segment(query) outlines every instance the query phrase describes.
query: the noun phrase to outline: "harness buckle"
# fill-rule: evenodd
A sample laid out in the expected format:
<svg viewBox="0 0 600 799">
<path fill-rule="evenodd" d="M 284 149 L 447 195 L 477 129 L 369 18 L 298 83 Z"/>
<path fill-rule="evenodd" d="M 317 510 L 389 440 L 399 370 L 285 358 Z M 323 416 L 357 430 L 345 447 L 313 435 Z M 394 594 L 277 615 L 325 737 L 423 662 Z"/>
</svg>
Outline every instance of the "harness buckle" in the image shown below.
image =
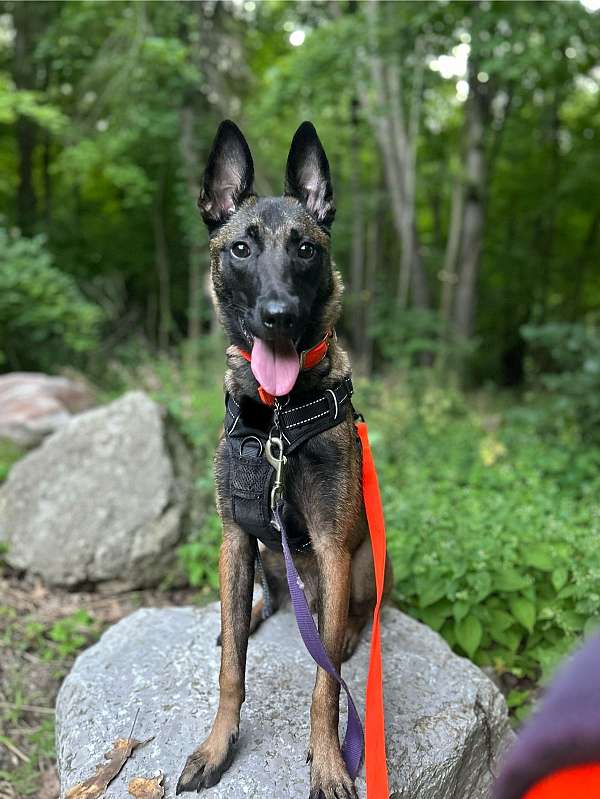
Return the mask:
<svg viewBox="0 0 600 799">
<path fill-rule="evenodd" d="M 265 446 L 265 457 L 268 462 L 275 470 L 275 478 L 270 497 L 271 510 L 274 511 L 279 500 L 281 499 L 283 490 L 283 474 L 284 468 L 287 462 L 287 459 L 283 452 L 283 443 L 281 438 L 270 435 Z M 275 446 L 278 452 L 273 451 Z"/>
</svg>

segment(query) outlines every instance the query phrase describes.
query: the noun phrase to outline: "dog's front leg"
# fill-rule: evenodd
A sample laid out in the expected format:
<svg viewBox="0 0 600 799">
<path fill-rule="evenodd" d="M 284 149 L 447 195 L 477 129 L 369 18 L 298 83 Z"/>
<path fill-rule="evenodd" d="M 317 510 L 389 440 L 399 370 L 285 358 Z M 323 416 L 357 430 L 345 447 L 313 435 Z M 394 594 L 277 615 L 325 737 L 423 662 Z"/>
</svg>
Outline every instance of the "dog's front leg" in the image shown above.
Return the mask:
<svg viewBox="0 0 600 799">
<path fill-rule="evenodd" d="M 177 785 L 177 794 L 215 785 L 232 761 L 234 744 L 238 737 L 240 710 L 245 697 L 245 670 L 253 587 L 256 540 L 245 533 L 234 523 L 225 523 L 220 558 L 221 628 L 221 664 L 219 681 L 220 689 L 218 710 L 209 736 L 188 758 Z"/>
<path fill-rule="evenodd" d="M 311 708 L 311 725 L 309 757 L 312 761 L 310 799 L 344 799 L 357 797 L 355 788 L 348 774 L 341 754 L 338 733 L 339 709 L 339 684 L 320 667 L 318 667 Z M 331 540 L 315 547 L 318 565 L 319 585 L 318 620 L 320 633 L 326 650 L 334 666 L 340 671 L 343 647 L 347 623 L 351 573 L 351 555 Z"/>
</svg>

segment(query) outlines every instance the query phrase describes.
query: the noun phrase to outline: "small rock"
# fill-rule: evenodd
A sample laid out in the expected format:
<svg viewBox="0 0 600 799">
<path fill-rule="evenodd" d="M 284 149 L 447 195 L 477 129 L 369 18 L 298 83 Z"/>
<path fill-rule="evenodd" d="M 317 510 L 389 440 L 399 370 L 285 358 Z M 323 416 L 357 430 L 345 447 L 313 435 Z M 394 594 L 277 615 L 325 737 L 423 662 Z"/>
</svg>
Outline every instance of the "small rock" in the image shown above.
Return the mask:
<svg viewBox="0 0 600 799">
<path fill-rule="evenodd" d="M 187 510 L 191 479 L 191 460 L 187 449 L 157 404 L 141 392 L 133 392 L 104 407 L 81 414 L 44 441 L 42 445 L 15 464 L 0 491 L 0 539 L 8 544 L 7 561 L 13 568 L 34 573 L 51 585 L 72 586 L 90 582 L 111 590 L 155 585 L 173 568 L 176 547 L 182 536 L 182 523 Z"/>
<path fill-rule="evenodd" d="M 0 439 L 8 439 L 21 447 L 30 448 L 38 445 L 44 437 L 58 429 L 69 421 L 73 415 L 95 406 L 95 396 L 87 383 L 62 377 L 55 377 L 37 373 L 11 373 L 0 376 Z"/>
<path fill-rule="evenodd" d="M 163 772 L 166 799 L 174 798 L 176 783 L 187 756 L 207 735 L 217 706 L 220 650 L 214 644 L 221 623 L 218 603 L 202 608 L 141 609 L 109 629 L 98 643 L 81 655 L 63 684 L 57 702 L 57 749 L 62 799 L 69 787 L 90 775 L 115 738 L 126 736 L 139 709 L 134 737 L 155 739 L 137 751 L 105 794 L 107 799 L 128 799 L 127 783 L 136 775 Z M 496 761 L 514 737 L 509 726 L 505 701 L 490 680 L 470 662 L 453 654 L 438 634 L 392 608 L 383 609 L 382 639 L 390 795 L 395 799 L 483 799 L 488 796 Z M 316 668 L 303 646 L 290 610 L 283 610 L 270 618 L 249 641 L 246 694 L 235 760 L 218 785 L 205 792 L 208 799 L 307 799 L 310 768 L 304 763 L 309 733 L 309 709 Z M 362 713 L 369 654 L 368 634 L 342 672 Z M 356 781 L 360 798 L 365 798 L 364 771 Z"/>
</svg>

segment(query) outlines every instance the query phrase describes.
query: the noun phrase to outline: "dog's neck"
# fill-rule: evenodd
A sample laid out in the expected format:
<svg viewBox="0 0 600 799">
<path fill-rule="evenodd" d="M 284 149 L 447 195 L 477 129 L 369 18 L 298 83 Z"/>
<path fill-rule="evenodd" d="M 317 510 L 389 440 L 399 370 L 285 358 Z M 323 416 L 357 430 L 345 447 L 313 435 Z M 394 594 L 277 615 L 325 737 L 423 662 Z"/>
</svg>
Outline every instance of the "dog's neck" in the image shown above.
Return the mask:
<svg viewBox="0 0 600 799">
<path fill-rule="evenodd" d="M 331 338 L 326 356 L 314 368 L 300 371 L 295 386 L 290 393 L 290 397 L 301 396 L 315 392 L 323 391 L 336 385 L 346 376 L 350 374 L 350 362 L 347 354 L 336 339 Z M 231 394 L 238 402 L 247 397 L 258 402 L 258 384 L 251 370 L 250 364 L 241 354 L 239 348 L 235 345 L 230 345 L 227 350 L 228 369 L 225 375 L 225 390 Z"/>
</svg>

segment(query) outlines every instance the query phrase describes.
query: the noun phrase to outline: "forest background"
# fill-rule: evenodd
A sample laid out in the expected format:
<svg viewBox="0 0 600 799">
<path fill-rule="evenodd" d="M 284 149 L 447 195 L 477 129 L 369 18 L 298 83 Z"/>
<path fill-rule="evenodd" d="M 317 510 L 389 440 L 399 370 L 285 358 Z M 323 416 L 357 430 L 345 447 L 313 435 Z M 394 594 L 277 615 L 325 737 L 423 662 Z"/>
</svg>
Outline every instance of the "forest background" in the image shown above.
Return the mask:
<svg viewBox="0 0 600 799">
<path fill-rule="evenodd" d="M 339 334 L 351 350 L 357 379 L 357 404 L 369 420 L 383 491 L 398 605 L 442 633 L 456 650 L 495 672 L 517 717 L 525 713 L 531 690 L 600 618 L 600 492 L 600 13 L 596 0 L 537 2 L 394 2 L 242 0 L 217 2 L 72 2 L 0 2 L 0 371 L 79 372 L 108 399 L 131 387 L 145 387 L 177 417 L 197 453 L 197 489 L 207 500 L 204 520 L 180 550 L 182 568 L 201 595 L 215 594 L 219 531 L 212 504 L 211 457 L 222 416 L 223 341 L 215 324 L 209 296 L 207 236 L 195 206 L 202 172 L 218 122 L 230 117 L 243 129 L 254 155 L 259 194 L 280 194 L 290 137 L 303 119 L 313 120 L 330 159 L 338 211 L 333 230 L 333 253 L 347 286 Z M 46 649 L 70 657 L 88 641 L 95 619 L 80 611 L 26 633 L 27 619 L 6 604 L 6 640 L 36 656 Z M 43 743 L 17 737 L 35 765 L 19 773 L 21 795 L 38 791 L 38 764 L 53 757 Z M 0 452 L 0 475 L 21 455 L 6 445 Z"/>
</svg>

